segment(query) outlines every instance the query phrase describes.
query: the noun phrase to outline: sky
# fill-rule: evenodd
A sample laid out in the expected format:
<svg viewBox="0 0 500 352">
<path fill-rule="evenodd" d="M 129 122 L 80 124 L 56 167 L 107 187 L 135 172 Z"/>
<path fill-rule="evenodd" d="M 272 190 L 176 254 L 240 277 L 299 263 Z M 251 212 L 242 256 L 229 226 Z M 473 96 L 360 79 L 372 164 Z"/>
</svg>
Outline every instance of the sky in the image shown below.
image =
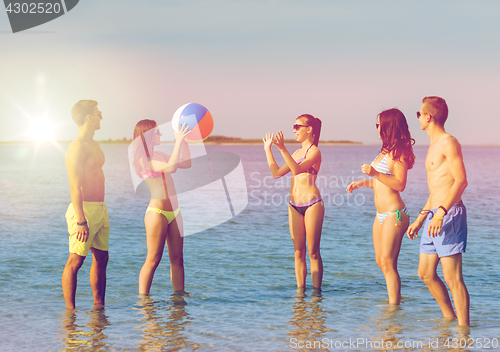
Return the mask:
<svg viewBox="0 0 500 352">
<path fill-rule="evenodd" d="M 450 113 L 445 128 L 464 144 L 499 144 L 500 118 L 497 105 L 500 79 L 500 2 L 495 0 L 467 1 L 380 1 L 376 0 L 340 1 L 253 0 L 247 1 L 84 0 L 68 13 L 52 21 L 26 31 L 12 33 L 6 12 L 0 11 L 0 141 L 32 141 L 47 138 L 63 141 L 74 140 L 79 129 L 71 119 L 71 107 L 80 99 L 96 99 L 103 114 L 101 129 L 95 133 L 95 140 L 132 138 L 134 125 L 141 119 L 155 119 L 159 125 L 170 121 L 177 108 L 189 102 L 203 104 L 214 117 L 214 135 L 248 138 L 262 138 L 266 132 L 284 130 L 286 138 L 293 138 L 292 126 L 297 116 L 306 112 L 323 120 L 321 140 L 349 140 L 370 144 L 379 142 L 375 125 L 377 114 L 386 109 L 397 107 L 404 113 L 417 144 L 428 144 L 428 136 L 420 128 L 416 115 L 424 96 L 437 95 L 447 100 Z"/>
</svg>

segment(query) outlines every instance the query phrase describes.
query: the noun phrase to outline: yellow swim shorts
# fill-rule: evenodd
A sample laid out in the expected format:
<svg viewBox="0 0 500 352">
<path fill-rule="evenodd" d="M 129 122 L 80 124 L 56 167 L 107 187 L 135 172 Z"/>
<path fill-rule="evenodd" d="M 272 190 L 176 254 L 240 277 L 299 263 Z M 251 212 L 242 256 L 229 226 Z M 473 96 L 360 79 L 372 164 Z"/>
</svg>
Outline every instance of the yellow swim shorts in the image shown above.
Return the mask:
<svg viewBox="0 0 500 352">
<path fill-rule="evenodd" d="M 69 235 L 69 252 L 77 254 L 81 256 L 87 256 L 90 248 L 94 248 L 105 251 L 108 251 L 109 239 L 109 218 L 107 208 L 104 202 L 88 202 L 84 201 L 83 206 L 84 214 L 88 224 L 89 230 L 89 236 L 86 242 L 79 241 L 77 238 L 77 218 L 72 203 L 70 204 L 66 213 L 66 217 Z"/>
</svg>

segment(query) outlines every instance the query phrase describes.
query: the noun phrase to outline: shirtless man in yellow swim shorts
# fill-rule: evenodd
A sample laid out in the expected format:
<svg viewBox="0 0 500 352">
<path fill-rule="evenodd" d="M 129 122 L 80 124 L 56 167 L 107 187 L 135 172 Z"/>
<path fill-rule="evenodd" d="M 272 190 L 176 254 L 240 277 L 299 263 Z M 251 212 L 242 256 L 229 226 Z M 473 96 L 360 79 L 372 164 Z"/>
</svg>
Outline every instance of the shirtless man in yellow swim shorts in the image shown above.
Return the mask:
<svg viewBox="0 0 500 352">
<path fill-rule="evenodd" d="M 66 163 L 70 184 L 71 201 L 66 214 L 69 235 L 69 257 L 62 275 L 62 287 L 67 309 L 75 310 L 75 295 L 77 283 L 77 274 L 89 251 L 92 250 L 93 260 L 90 272 L 90 281 L 93 293 L 94 307 L 102 307 L 105 303 L 106 271 L 108 259 L 109 223 L 107 208 L 104 202 L 104 176 L 102 168 L 104 161 L 104 155 L 97 142 L 93 139 L 95 131 L 99 129 L 102 114 L 97 107 L 98 102 L 91 100 L 81 100 L 74 105 L 71 112 L 73 119 L 78 126 L 79 130 L 78 136 L 70 143 L 66 155 Z"/>
</svg>

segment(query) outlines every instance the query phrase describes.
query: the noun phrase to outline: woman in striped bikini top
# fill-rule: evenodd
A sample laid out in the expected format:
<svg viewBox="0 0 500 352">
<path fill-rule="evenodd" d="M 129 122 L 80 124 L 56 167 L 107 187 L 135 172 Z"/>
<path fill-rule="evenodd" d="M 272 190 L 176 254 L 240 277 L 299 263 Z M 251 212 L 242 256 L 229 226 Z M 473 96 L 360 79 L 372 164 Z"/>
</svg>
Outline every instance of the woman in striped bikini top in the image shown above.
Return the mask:
<svg viewBox="0 0 500 352">
<path fill-rule="evenodd" d="M 363 173 L 374 178 L 352 182 L 347 188 L 348 193 L 360 187 L 374 188 L 374 199 L 377 212 L 373 226 L 373 242 L 376 262 L 384 274 L 390 304 L 399 305 L 401 298 L 401 282 L 397 267 L 397 262 L 403 237 L 409 225 L 409 215 L 400 194 L 405 189 L 407 176 L 407 170 L 413 167 L 415 157 L 412 148 L 414 141 L 411 137 L 405 117 L 399 109 L 390 109 L 379 114 L 376 126 L 379 133 L 379 137 L 383 143 L 381 151 L 371 164 L 363 164 L 361 168 Z"/>
</svg>

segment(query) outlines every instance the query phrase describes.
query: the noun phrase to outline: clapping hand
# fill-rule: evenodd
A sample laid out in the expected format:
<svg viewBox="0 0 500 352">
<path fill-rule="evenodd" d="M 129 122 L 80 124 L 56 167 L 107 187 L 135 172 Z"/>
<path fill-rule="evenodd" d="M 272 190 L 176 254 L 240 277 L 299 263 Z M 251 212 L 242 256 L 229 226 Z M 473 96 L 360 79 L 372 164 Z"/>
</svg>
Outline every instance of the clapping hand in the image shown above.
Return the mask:
<svg viewBox="0 0 500 352">
<path fill-rule="evenodd" d="M 284 136 L 282 131 L 279 131 L 276 136 L 276 142 L 273 143 L 276 144 L 279 150 L 281 150 L 285 148 L 284 140 Z"/>
<path fill-rule="evenodd" d="M 274 142 L 274 133 L 268 132 L 263 140 L 264 144 L 264 149 L 266 150 L 270 150 L 271 147 Z"/>
</svg>

